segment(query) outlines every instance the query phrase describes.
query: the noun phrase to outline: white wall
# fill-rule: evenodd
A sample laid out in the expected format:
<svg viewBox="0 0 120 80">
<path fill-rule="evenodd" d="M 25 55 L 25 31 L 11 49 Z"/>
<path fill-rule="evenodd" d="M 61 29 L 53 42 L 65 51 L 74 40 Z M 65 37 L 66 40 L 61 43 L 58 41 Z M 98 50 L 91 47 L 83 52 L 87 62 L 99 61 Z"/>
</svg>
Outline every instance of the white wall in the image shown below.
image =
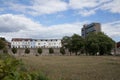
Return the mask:
<svg viewBox="0 0 120 80">
<path fill-rule="evenodd" d="M 19 41 L 11 41 L 11 48 L 15 47 L 18 48 L 27 48 L 25 47 L 30 48 L 37 48 L 41 47 L 46 48 L 52 48 L 50 47 L 54 48 L 58 48 L 62 47 L 61 42 L 61 40 L 59 39 L 45 39 L 41 40 L 43 39 L 37 39 L 39 40 L 35 40 L 29 41 L 31 40 L 27 41 L 23 41 L 25 40 Z"/>
</svg>

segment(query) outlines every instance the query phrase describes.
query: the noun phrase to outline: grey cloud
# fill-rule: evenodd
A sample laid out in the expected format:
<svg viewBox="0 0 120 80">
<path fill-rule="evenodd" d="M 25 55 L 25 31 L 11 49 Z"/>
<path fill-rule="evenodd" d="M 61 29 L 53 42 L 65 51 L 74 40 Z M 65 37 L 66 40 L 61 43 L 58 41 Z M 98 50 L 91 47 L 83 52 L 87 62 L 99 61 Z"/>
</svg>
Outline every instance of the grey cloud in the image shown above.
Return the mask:
<svg viewBox="0 0 120 80">
<path fill-rule="evenodd" d="M 19 19 L 16 18 L 18 17 L 13 17 L 12 15 L 8 14 L 4 15 L 1 15 L 0 18 L 0 32 L 17 32 L 21 30 L 26 28 L 24 24 L 19 23 Z"/>
</svg>

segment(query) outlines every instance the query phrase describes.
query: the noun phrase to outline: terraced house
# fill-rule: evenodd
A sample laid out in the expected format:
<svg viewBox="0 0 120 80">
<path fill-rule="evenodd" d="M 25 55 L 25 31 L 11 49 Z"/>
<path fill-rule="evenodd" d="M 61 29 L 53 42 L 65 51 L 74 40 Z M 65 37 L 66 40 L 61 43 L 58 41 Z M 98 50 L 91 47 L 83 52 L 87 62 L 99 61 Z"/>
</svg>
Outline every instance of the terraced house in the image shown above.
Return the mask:
<svg viewBox="0 0 120 80">
<path fill-rule="evenodd" d="M 16 48 L 60 48 L 62 46 L 61 43 L 61 39 L 38 39 L 24 38 L 13 38 L 11 41 L 11 48 L 15 47 Z"/>
</svg>

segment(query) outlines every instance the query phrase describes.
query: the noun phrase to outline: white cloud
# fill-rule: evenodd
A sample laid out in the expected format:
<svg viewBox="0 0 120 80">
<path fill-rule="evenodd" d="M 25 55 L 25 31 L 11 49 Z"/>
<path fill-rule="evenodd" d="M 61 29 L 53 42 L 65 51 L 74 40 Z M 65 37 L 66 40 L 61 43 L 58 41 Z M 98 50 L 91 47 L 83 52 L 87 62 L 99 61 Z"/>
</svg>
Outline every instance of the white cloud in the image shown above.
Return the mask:
<svg viewBox="0 0 120 80">
<path fill-rule="evenodd" d="M 80 24 L 80 23 L 63 24 L 57 25 L 48 26 L 44 26 L 39 23 L 35 22 L 28 18 L 24 16 L 19 15 L 5 14 L 4 15 L 0 15 L 0 19 L 2 22 L 0 24 L 0 36 L 4 36 L 8 39 L 10 40 L 13 37 L 25 37 L 40 38 L 61 38 L 66 35 L 73 35 L 71 34 L 76 33 L 81 34 L 81 27 L 83 26 L 81 26 L 83 23 Z M 3 29 L 4 27 L 4 31 Z"/>
<path fill-rule="evenodd" d="M 89 0 L 91 1 L 85 0 L 70 0 L 70 4 L 69 4 L 71 8 L 76 9 L 80 9 L 87 8 L 90 7 L 88 8 L 95 7 L 97 5 L 96 1 L 98 0 Z"/>
<path fill-rule="evenodd" d="M 109 12 L 116 13 L 120 13 L 120 0 L 112 0 L 112 1 L 108 3 L 103 5 L 101 8 L 101 9 L 111 11 Z"/>
<path fill-rule="evenodd" d="M 95 9 L 93 10 L 83 10 L 85 9 L 81 10 L 76 14 L 81 14 L 83 16 L 91 16 L 89 15 L 95 14 Z"/>
<path fill-rule="evenodd" d="M 4 36 L 5 37 L 9 40 L 14 37 L 19 37 L 36 38 L 63 38 L 61 37 L 68 35 L 66 36 L 70 36 L 75 33 L 80 34 L 81 34 L 81 29 L 83 24 L 88 23 L 89 22 L 82 22 L 70 23 L 62 24 L 47 26 L 45 26 L 30 19 L 22 15 L 17 15 L 7 14 L 3 14 L 5 15 L 0 15 L 0 36 Z M 104 32 L 115 40 L 116 40 L 116 37 L 120 37 L 120 21 L 113 21 L 115 22 L 110 23 L 112 22 L 102 24 L 102 31 Z"/>
<path fill-rule="evenodd" d="M 77 15 L 78 14 L 79 14 L 83 16 L 88 16 L 94 14 L 95 14 L 96 11 L 98 6 L 106 1 L 101 0 L 97 1 L 99 0 L 89 0 L 91 1 L 85 0 L 70 0 L 70 3 L 69 4 L 71 8 L 78 11 Z"/>
<path fill-rule="evenodd" d="M 72 10 L 77 10 L 79 15 L 80 14 L 83 16 L 89 16 L 95 14 L 97 10 L 107 10 L 113 13 L 120 13 L 120 9 L 119 4 L 120 6 L 120 1 L 118 0 L 89 0 L 91 1 L 87 0 L 70 0 L 69 7 L 70 5 L 70 8 L 74 9 Z"/>
<path fill-rule="evenodd" d="M 117 40 L 114 38 L 119 38 L 120 40 L 120 20 L 118 21 L 116 21 L 103 24 L 102 27 L 103 32 L 104 32 L 115 40 Z"/>
<path fill-rule="evenodd" d="M 31 9 L 35 11 L 31 12 L 31 14 L 48 14 L 58 12 L 67 10 L 67 3 L 63 1 L 59 0 L 34 0 L 33 2 L 33 6 L 31 6 Z"/>
<path fill-rule="evenodd" d="M 61 0 L 31 0 L 30 3 L 30 5 L 21 4 L 19 3 L 9 1 L 11 2 L 5 2 L 5 3 L 8 7 L 10 10 L 15 10 L 13 11 L 21 12 L 25 14 L 27 13 L 33 15 L 37 16 L 38 15 L 46 14 L 50 14 L 58 12 L 67 10 L 68 6 L 67 3 Z"/>
<path fill-rule="evenodd" d="M 6 1 L 3 0 L 4 4 L 8 7 L 4 7 L 7 12 L 8 8 L 10 10 L 17 11 L 15 12 L 26 14 L 26 15 L 28 14 L 36 16 L 40 15 L 49 14 L 53 14 L 59 12 L 66 11 L 72 9 L 78 12 L 78 14 L 81 14 L 83 16 L 89 16 L 95 14 L 97 10 L 108 10 L 109 12 L 116 13 L 120 13 L 120 9 L 119 4 L 120 6 L 120 1 L 118 0 L 69 0 L 69 3 L 64 1 L 65 0 L 31 0 L 29 1 L 29 5 L 27 4 L 23 4 L 14 0 Z"/>
</svg>

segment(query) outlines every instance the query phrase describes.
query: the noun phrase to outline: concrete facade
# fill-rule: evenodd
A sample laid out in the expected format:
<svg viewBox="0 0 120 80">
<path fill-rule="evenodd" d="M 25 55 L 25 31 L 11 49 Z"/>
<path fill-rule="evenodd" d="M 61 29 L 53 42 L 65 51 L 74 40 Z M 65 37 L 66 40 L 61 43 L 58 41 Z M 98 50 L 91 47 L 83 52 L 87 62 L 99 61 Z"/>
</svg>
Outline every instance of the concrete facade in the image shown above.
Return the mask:
<svg viewBox="0 0 120 80">
<path fill-rule="evenodd" d="M 101 24 L 99 23 L 90 23 L 92 24 L 87 24 L 83 25 L 83 28 L 81 30 L 82 37 L 84 37 L 84 38 L 91 32 L 95 32 L 96 33 L 101 32 Z"/>
</svg>

